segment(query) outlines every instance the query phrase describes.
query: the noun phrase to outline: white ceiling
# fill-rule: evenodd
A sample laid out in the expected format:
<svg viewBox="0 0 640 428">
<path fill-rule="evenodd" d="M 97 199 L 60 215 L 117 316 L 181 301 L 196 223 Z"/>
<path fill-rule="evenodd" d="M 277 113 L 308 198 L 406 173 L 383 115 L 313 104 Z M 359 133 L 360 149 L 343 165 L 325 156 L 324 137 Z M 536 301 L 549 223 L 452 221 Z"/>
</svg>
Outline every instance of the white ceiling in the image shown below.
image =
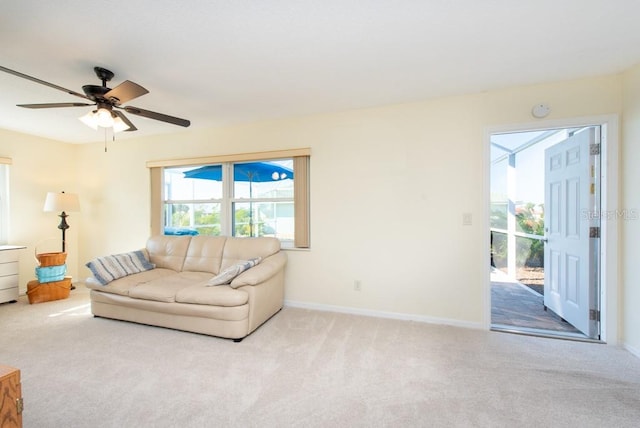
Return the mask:
<svg viewBox="0 0 640 428">
<path fill-rule="evenodd" d="M 0 5 L 0 65 L 82 93 L 82 84 L 101 84 L 93 72 L 94 65 L 108 68 L 116 74 L 109 86 L 113 87 L 127 79 L 146 87 L 151 93 L 131 101 L 130 105 L 192 120 L 190 129 L 412 101 L 507 87 L 616 73 L 640 62 L 640 0 L 261 0 L 137 0 L 1 0 Z M 0 127 L 72 143 L 104 141 L 104 133 L 91 130 L 76 119 L 90 107 L 39 110 L 19 108 L 14 104 L 83 101 L 62 92 L 0 71 Z M 177 126 L 127 114 L 139 131 L 118 134 L 118 139 L 185 131 Z"/>
</svg>

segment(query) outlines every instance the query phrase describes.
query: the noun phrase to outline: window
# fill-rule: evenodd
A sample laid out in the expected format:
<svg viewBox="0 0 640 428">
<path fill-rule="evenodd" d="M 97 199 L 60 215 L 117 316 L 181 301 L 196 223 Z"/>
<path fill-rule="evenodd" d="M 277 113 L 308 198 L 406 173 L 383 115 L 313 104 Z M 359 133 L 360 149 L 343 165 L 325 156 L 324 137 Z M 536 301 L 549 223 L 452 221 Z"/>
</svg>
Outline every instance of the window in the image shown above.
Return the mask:
<svg viewBox="0 0 640 428">
<path fill-rule="evenodd" d="M 188 167 L 163 168 L 163 233 L 172 235 L 183 234 L 197 234 L 217 236 L 223 234 L 222 220 L 223 186 L 221 174 L 217 180 L 206 176 L 194 177 L 190 175 L 193 171 L 215 169 L 222 169 L 222 165 L 206 165 L 198 168 Z"/>
<path fill-rule="evenodd" d="M 0 246 L 8 243 L 9 213 L 9 168 L 12 160 L 8 158 L 0 158 Z"/>
<path fill-rule="evenodd" d="M 294 186 L 293 159 L 278 160 L 212 164 L 195 167 L 182 167 L 164 168 L 163 175 L 164 234 L 232 235 L 241 237 L 274 236 L 284 241 L 294 241 Z"/>
<path fill-rule="evenodd" d="M 150 162 L 152 190 L 152 230 L 153 234 L 230 236 L 245 237 L 272 236 L 281 240 L 284 248 L 309 248 L 308 200 L 308 149 L 284 151 L 182 160 Z"/>
</svg>

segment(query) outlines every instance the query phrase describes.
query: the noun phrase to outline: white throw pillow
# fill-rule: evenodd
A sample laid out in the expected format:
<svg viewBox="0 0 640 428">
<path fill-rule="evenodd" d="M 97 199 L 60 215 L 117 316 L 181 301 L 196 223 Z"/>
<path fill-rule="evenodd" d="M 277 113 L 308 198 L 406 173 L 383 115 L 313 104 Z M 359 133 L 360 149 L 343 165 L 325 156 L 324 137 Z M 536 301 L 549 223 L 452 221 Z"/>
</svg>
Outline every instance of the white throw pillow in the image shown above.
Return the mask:
<svg viewBox="0 0 640 428">
<path fill-rule="evenodd" d="M 229 284 L 233 281 L 232 280 L 243 272 L 258 264 L 261 260 L 261 256 L 256 258 L 253 258 L 246 261 L 243 261 L 228 267 L 212 278 L 204 285 L 208 286 L 213 286 Z"/>
</svg>

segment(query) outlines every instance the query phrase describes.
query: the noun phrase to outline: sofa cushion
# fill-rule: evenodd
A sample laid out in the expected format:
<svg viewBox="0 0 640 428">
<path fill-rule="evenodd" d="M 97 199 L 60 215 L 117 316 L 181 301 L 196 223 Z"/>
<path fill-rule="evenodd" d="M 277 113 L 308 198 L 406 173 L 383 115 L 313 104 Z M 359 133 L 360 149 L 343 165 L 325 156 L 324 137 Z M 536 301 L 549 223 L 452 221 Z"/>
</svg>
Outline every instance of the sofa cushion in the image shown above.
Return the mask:
<svg viewBox="0 0 640 428">
<path fill-rule="evenodd" d="M 129 290 L 141 284 L 169 276 L 174 276 L 178 275 L 175 271 L 161 268 L 154 269 L 128 276 L 115 280 L 106 285 L 103 285 L 94 278 L 88 278 L 85 282 L 86 287 L 104 292 L 126 296 L 129 294 Z"/>
<path fill-rule="evenodd" d="M 147 241 L 146 247 L 148 251 L 150 261 L 157 267 L 171 269 L 178 272 L 182 270 L 184 262 L 192 236 L 171 236 L 157 235 L 149 238 Z"/>
<path fill-rule="evenodd" d="M 167 277 L 137 285 L 129 290 L 129 297 L 137 299 L 152 300 L 162 302 L 174 302 L 176 293 L 181 289 L 189 286 L 193 284 L 193 282 L 181 277 L 175 276 Z"/>
<path fill-rule="evenodd" d="M 219 273 L 222 260 L 226 237 L 216 236 L 195 236 L 191 239 L 182 271 L 193 271 L 206 272 L 214 274 Z"/>
<path fill-rule="evenodd" d="M 240 262 L 230 266 L 226 268 L 217 275 L 207 281 L 206 286 L 215 286 L 227 284 L 230 284 L 234 278 L 235 278 L 243 272 L 253 267 L 261 261 L 261 257 L 257 257 L 249 260 Z"/>
<path fill-rule="evenodd" d="M 147 271 L 155 268 L 155 265 L 149 262 L 146 249 L 131 252 L 99 257 L 85 264 L 91 271 L 95 278 L 103 285 L 105 285 L 116 279 L 137 273 Z"/>
<path fill-rule="evenodd" d="M 221 269 L 225 269 L 230 266 L 250 259 L 259 257 L 264 259 L 280 251 L 280 240 L 273 237 L 259 237 L 241 238 L 231 237 L 226 239 L 223 255 Z"/>
<path fill-rule="evenodd" d="M 230 307 L 244 305 L 248 303 L 248 295 L 245 291 L 232 289 L 228 286 L 210 287 L 206 287 L 200 284 L 183 288 L 176 293 L 175 301 L 179 303 L 184 303 Z"/>
</svg>

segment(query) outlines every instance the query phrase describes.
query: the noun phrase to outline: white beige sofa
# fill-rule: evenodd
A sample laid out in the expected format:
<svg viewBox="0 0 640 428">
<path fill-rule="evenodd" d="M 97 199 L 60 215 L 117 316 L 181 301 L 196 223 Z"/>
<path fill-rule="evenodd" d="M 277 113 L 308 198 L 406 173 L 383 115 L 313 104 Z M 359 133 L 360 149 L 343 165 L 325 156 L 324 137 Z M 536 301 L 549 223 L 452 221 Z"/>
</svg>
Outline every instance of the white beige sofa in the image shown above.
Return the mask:
<svg viewBox="0 0 640 428">
<path fill-rule="evenodd" d="M 155 268 L 125 276 L 103 285 L 92 276 L 84 282 L 90 291 L 92 313 L 96 316 L 170 328 L 232 339 L 239 341 L 251 333 L 281 309 L 284 301 L 284 270 L 287 258 L 285 253 L 280 250 L 280 240 L 271 237 L 246 238 L 200 236 L 161 236 L 149 237 L 144 251 Z M 260 263 L 241 273 L 227 285 L 206 286 L 207 281 L 230 266 L 257 257 L 261 258 Z"/>
</svg>

